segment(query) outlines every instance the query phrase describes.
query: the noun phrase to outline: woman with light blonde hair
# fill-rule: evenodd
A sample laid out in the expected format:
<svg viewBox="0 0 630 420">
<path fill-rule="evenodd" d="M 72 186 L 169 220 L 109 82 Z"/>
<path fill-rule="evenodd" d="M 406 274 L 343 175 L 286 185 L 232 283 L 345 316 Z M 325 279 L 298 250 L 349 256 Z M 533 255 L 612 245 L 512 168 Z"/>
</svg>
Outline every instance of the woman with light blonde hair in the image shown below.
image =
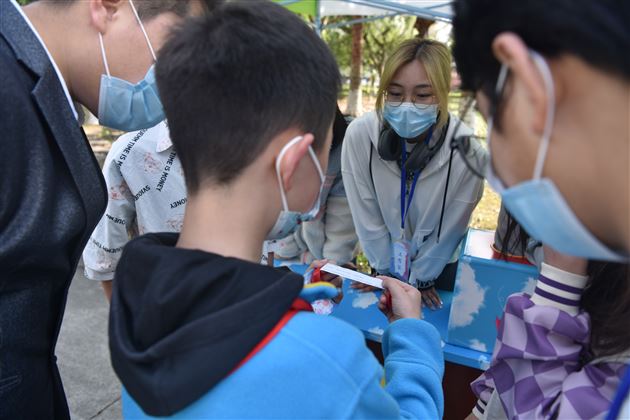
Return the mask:
<svg viewBox="0 0 630 420">
<path fill-rule="evenodd" d="M 386 61 L 379 88 L 375 111 L 366 114 L 352 122 L 347 129 L 342 152 L 342 168 L 343 180 L 360 243 L 372 267 L 380 274 L 391 275 L 418 287 L 422 292 L 424 304 L 434 309 L 442 305 L 434 283 L 452 283 L 455 272 L 458 246 L 466 231 L 470 217 L 483 192 L 483 180 L 468 169 L 460 154 L 451 152 L 451 139 L 472 135 L 472 131 L 448 112 L 448 98 L 451 81 L 451 53 L 443 43 L 426 39 L 411 39 L 402 42 Z M 470 142 L 476 150 L 471 153 L 485 154 L 476 142 Z"/>
</svg>

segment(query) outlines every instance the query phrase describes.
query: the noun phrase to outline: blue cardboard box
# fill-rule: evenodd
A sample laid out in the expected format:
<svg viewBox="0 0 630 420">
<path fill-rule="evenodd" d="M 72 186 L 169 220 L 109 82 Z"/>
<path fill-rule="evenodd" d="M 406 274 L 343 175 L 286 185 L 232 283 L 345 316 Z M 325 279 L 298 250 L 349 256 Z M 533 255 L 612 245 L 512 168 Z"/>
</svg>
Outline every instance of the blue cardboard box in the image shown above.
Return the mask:
<svg viewBox="0 0 630 420">
<path fill-rule="evenodd" d="M 361 330 L 366 338 L 380 343 L 388 324 L 387 320 L 377 307 L 377 303 L 380 296 L 380 291 L 362 293 L 350 287 L 350 281 L 343 281 L 343 287 L 344 297 L 340 304 L 334 306 L 332 315 L 348 322 Z M 450 308 L 452 292 L 441 291 L 440 296 L 444 304 L 442 308 L 434 311 L 425 308 L 423 311 L 425 320 L 435 326 L 441 336 L 444 355 L 446 361 L 478 369 L 486 370 L 489 366 L 492 355 L 451 344 L 446 342 L 448 320 L 450 313 Z M 299 263 L 275 260 L 276 266 L 283 265 L 288 265 L 292 271 L 303 275 L 308 265 Z"/>
<path fill-rule="evenodd" d="M 447 339 L 448 343 L 492 354 L 495 343 L 498 327 L 507 298 L 512 294 L 520 292 L 532 293 L 538 276 L 538 269 L 534 266 L 494 259 L 492 247 L 494 240 L 494 232 L 474 229 L 470 229 L 467 234 L 458 265 L 448 326 Z"/>
</svg>

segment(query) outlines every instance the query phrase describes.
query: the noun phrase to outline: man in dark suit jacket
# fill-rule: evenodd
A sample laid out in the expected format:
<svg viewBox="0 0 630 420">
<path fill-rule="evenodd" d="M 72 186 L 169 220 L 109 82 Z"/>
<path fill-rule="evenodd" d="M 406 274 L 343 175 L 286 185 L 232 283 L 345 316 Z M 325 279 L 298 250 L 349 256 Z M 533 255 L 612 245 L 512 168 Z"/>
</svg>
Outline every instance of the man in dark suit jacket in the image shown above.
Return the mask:
<svg viewBox="0 0 630 420">
<path fill-rule="evenodd" d="M 85 244 L 105 209 L 107 194 L 99 168 L 77 119 L 73 101 L 79 102 L 98 115 L 100 76 L 106 73 L 99 43 L 99 32 L 102 36 L 111 75 L 133 83 L 142 79 L 153 62 L 147 41 L 157 50 L 161 47 L 170 27 L 187 15 L 200 13 L 215 3 L 210 0 L 134 0 L 141 26 L 129 0 L 91 0 L 39 1 L 21 9 L 14 0 L 0 0 L 0 190 L 0 418 L 69 418 L 69 413 L 54 354 L 55 345 L 63 315 L 68 288 Z"/>
</svg>

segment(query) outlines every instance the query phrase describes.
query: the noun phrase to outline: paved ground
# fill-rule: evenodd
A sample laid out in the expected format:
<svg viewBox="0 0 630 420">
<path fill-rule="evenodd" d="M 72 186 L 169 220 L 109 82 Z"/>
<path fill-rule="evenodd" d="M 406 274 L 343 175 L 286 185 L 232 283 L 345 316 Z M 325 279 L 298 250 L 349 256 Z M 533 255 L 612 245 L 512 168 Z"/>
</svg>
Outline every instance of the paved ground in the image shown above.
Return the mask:
<svg viewBox="0 0 630 420">
<path fill-rule="evenodd" d="M 83 269 L 80 265 L 71 286 L 64 319 L 56 351 L 60 370 L 73 419 L 96 419 L 100 420 L 121 418 L 120 385 L 111 367 L 107 339 L 108 305 L 99 284 L 85 279 L 82 273 Z"/>
</svg>

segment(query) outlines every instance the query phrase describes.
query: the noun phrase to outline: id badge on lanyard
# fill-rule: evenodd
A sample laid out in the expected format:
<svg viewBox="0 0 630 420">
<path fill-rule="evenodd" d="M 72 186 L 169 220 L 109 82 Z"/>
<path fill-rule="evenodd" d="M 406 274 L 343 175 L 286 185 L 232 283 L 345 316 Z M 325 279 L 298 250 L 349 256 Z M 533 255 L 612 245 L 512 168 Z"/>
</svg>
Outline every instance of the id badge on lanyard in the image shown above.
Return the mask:
<svg viewBox="0 0 630 420">
<path fill-rule="evenodd" d="M 410 243 L 403 237 L 391 243 L 391 250 L 390 273 L 400 280 L 407 282 L 409 278 L 410 254 Z"/>
<path fill-rule="evenodd" d="M 407 172 L 404 165 L 406 160 L 406 149 L 403 143 L 402 152 L 401 179 L 401 196 L 400 200 L 401 212 L 401 233 L 399 239 L 395 241 L 391 244 L 391 248 L 390 273 L 399 279 L 406 282 L 409 280 L 410 268 L 410 251 L 411 247 L 409 242 L 405 237 L 405 220 L 411 204 L 420 173 L 418 170 L 414 175 L 409 194 L 407 199 Z"/>
</svg>

